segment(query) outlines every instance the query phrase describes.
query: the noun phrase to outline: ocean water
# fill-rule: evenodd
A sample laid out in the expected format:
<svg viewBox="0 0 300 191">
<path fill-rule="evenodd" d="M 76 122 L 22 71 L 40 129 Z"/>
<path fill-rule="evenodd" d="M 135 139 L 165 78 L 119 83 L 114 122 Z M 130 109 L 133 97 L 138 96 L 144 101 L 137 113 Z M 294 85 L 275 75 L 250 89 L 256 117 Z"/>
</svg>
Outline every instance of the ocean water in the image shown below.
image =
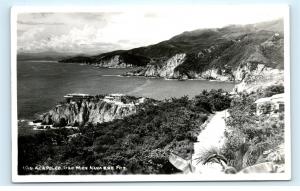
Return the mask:
<svg viewBox="0 0 300 191">
<path fill-rule="evenodd" d="M 217 89 L 221 88 L 230 91 L 234 88 L 234 83 L 213 81 L 195 80 L 188 80 L 184 81 L 172 80 L 167 80 L 159 78 L 131 77 L 122 77 L 120 75 L 131 69 L 120 69 L 98 68 L 91 66 L 74 63 L 62 63 L 43 61 L 17 61 L 17 85 L 18 119 L 34 119 L 36 114 L 40 114 L 54 107 L 58 102 L 63 100 L 63 96 L 69 93 L 86 93 L 91 95 L 113 93 L 122 93 L 130 95 L 141 96 L 148 97 L 161 100 L 172 97 L 180 97 L 186 95 L 192 97 L 198 94 L 203 90 Z"/>
</svg>

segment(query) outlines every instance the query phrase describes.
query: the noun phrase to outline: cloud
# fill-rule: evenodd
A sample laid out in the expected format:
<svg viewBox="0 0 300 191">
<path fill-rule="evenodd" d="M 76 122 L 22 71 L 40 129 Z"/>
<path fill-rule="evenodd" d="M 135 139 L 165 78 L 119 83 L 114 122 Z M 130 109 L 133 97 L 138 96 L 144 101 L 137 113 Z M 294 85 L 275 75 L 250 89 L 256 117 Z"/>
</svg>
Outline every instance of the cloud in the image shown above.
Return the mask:
<svg viewBox="0 0 300 191">
<path fill-rule="evenodd" d="M 37 39 L 36 40 L 42 37 L 43 37 L 43 36 L 42 32 L 46 29 L 43 27 L 35 27 L 30 30 L 19 30 L 23 32 L 22 33 L 18 38 L 18 42 L 25 43 L 29 40 L 32 41 L 33 39 Z"/>
<path fill-rule="evenodd" d="M 177 9 L 167 8 L 157 9 L 133 10 L 97 12 L 72 12 L 66 13 L 62 12 L 54 13 L 23 13 L 18 15 L 18 20 L 17 24 L 18 34 L 17 38 L 19 51 L 35 52 L 53 50 L 61 52 L 72 52 L 89 53 L 93 52 L 98 53 L 111 51 L 119 49 L 129 49 L 141 46 L 145 46 L 159 42 L 170 38 L 183 32 L 203 28 L 216 28 L 231 24 L 243 24 L 269 20 L 282 16 L 282 12 L 280 8 L 274 9 L 269 8 L 266 10 L 264 6 L 260 8 L 254 7 L 239 7 L 230 6 L 226 7 L 192 7 L 188 9 L 181 8 Z"/>
<path fill-rule="evenodd" d="M 36 28 L 25 32 L 19 37 L 18 41 L 20 51 L 37 52 L 45 50 L 53 50 L 61 52 L 83 52 L 87 51 L 96 53 L 103 52 L 110 50 L 123 48 L 117 43 L 106 40 L 102 33 L 102 30 L 96 27 L 87 24 L 80 28 L 79 27 L 75 27 L 71 29 L 67 33 L 60 35 L 53 35 L 49 34 L 46 39 L 46 36 L 39 37 L 41 33 L 46 29 L 44 28 Z M 35 39 L 29 41 L 27 39 Z"/>
</svg>

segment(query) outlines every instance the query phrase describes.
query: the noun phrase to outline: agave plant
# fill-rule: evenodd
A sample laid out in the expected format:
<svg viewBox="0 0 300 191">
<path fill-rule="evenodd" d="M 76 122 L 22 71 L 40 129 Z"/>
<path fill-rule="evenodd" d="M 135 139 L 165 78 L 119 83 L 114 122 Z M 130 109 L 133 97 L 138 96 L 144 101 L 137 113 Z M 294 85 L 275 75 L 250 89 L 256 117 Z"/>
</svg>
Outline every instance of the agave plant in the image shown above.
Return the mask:
<svg viewBox="0 0 300 191">
<path fill-rule="evenodd" d="M 198 165 L 201 161 L 203 165 L 207 165 L 206 164 L 211 162 L 220 164 L 222 167 L 224 173 L 229 174 L 233 174 L 237 173 L 237 171 L 234 167 L 230 166 L 228 166 L 228 161 L 224 156 L 219 153 L 219 149 L 215 147 L 213 147 L 208 150 L 204 152 L 203 152 L 201 156 L 194 159 L 195 161 L 196 159 L 196 165 Z"/>
</svg>

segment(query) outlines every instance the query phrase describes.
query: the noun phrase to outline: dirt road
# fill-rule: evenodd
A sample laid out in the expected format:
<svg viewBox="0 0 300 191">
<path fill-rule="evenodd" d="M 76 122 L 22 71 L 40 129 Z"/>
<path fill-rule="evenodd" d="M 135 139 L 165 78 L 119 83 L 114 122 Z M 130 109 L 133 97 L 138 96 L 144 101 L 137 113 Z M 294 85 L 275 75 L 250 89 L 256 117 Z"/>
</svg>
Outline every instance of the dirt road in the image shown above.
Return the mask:
<svg viewBox="0 0 300 191">
<path fill-rule="evenodd" d="M 196 158 L 200 157 L 206 152 L 212 149 L 216 149 L 216 150 L 220 149 L 223 145 L 225 140 L 224 135 L 224 134 L 226 127 L 225 122 L 225 118 L 229 116 L 229 114 L 226 109 L 222 111 L 218 112 L 215 113 L 215 114 L 206 125 L 205 129 L 200 133 L 197 139 L 199 141 L 194 144 L 194 153 L 192 156 L 192 163 L 196 168 L 195 174 L 196 173 L 209 173 L 210 171 L 213 173 L 217 172 L 222 170 L 221 166 L 217 164 L 213 164 L 201 165 L 201 161 L 198 165 L 196 165 L 197 161 Z"/>
</svg>

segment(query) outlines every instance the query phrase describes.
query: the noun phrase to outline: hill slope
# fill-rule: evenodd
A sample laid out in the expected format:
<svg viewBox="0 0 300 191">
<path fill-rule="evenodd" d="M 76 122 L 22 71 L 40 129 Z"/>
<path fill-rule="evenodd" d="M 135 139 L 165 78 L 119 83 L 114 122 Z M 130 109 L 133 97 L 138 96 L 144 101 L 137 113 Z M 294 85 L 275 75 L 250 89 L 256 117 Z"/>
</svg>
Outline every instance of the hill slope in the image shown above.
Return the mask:
<svg viewBox="0 0 300 191">
<path fill-rule="evenodd" d="M 273 21 L 247 25 L 233 25 L 222 28 L 214 29 L 204 29 L 187 32 L 177 35 L 168 40 L 153 45 L 127 50 L 120 50 L 89 57 L 77 57 L 61 60 L 61 62 L 76 62 L 92 64 L 102 67 L 122 68 L 129 67 L 136 67 L 133 71 L 125 75 L 130 75 L 171 78 L 184 79 L 190 79 L 197 78 L 236 81 L 242 81 L 252 75 L 261 75 L 280 74 L 283 69 L 283 44 L 284 40 L 283 29 L 283 20 L 277 20 Z"/>
</svg>

